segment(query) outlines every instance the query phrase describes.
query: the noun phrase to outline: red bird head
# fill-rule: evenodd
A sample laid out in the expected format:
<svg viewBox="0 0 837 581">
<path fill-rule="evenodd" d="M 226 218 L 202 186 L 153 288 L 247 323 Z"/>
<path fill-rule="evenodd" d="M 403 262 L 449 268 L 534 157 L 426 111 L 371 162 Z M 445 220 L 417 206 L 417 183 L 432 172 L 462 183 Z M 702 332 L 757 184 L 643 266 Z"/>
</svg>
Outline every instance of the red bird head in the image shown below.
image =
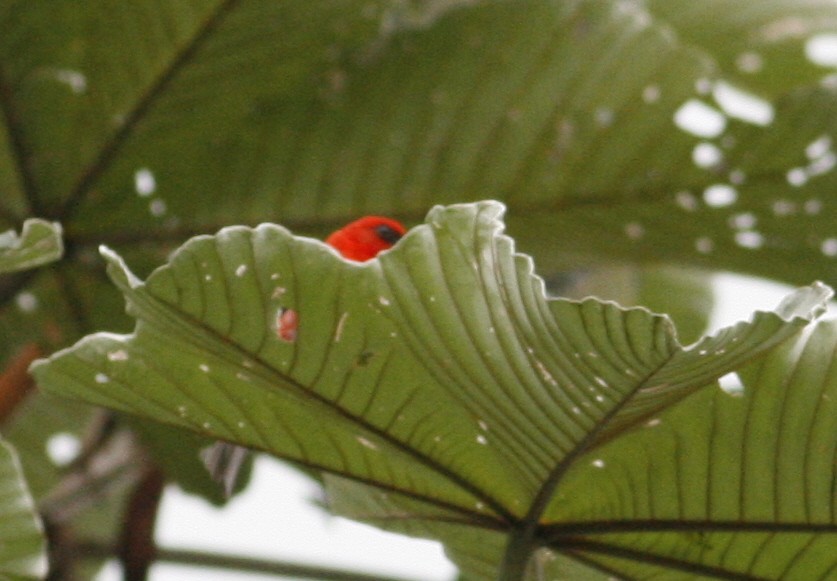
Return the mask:
<svg viewBox="0 0 837 581">
<path fill-rule="evenodd" d="M 335 248 L 346 259 L 362 262 L 369 260 L 375 257 L 382 251 L 390 248 L 405 234 L 406 230 L 403 225 L 396 221 L 388 218 L 377 216 L 366 216 L 351 223 L 329 235 L 325 242 Z"/>
</svg>

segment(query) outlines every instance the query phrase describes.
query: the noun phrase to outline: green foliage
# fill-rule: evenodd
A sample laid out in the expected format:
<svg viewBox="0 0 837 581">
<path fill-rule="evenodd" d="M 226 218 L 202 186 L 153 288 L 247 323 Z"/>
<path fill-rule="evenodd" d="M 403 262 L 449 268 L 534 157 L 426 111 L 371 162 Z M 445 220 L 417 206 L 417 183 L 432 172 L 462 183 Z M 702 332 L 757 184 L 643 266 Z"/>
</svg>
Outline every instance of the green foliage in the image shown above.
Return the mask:
<svg viewBox="0 0 837 581">
<path fill-rule="evenodd" d="M 43 527 L 34 514 L 35 506 L 27 489 L 16 453 L 8 443 L 0 440 L 0 578 L 23 581 L 41 579 L 45 576 L 47 568 L 46 549 L 43 537 Z"/>
<path fill-rule="evenodd" d="M 61 257 L 63 250 L 60 225 L 36 219 L 30 219 L 25 222 L 20 237 L 16 235 L 14 231 L 8 231 L 0 234 L 0 273 L 31 269 L 57 260 Z"/>
<path fill-rule="evenodd" d="M 834 355 L 835 326 L 824 322 L 793 348 L 778 347 L 822 311 L 831 291 L 817 284 L 791 295 L 772 313 L 763 313 L 685 348 L 678 343 L 670 320 L 641 308 L 626 309 L 598 300 L 548 299 L 528 257 L 514 253 L 511 239 L 501 234 L 502 205 L 492 202 L 432 209 L 425 225 L 414 228 L 393 250 L 366 264 L 347 263 L 317 240 L 295 238 L 279 226 L 235 227 L 190 241 L 143 283 L 111 251 L 104 249 L 112 278 L 125 296 L 138 325 L 132 335 L 95 334 L 31 369 L 43 388 L 267 452 L 343 478 L 330 496 L 342 512 L 428 534 L 450 543 L 455 560 L 459 542 L 471 553 L 459 563 L 467 574 L 474 559 L 499 579 L 519 579 L 533 550 L 546 549 L 576 560 L 602 572 L 642 578 L 663 570 L 730 575 L 747 573 L 753 554 L 766 556 L 758 576 L 778 579 L 789 567 L 825 571 L 833 564 L 824 548 L 834 543 L 830 460 L 837 434 L 832 398 L 837 382 L 828 371 Z M 773 393 L 803 362 L 817 373 L 783 400 Z M 743 397 L 730 396 L 717 388 L 718 377 L 739 370 L 745 378 Z M 282 338 L 278 314 L 295 312 L 299 327 L 295 341 Z M 767 558 L 765 535 L 796 548 Z M 462 528 L 502 538 L 475 547 Z M 754 374 L 749 366 L 763 358 L 770 372 Z M 779 460 L 784 446 L 799 460 Z M 701 541 L 718 547 L 717 552 L 699 551 Z M 807 474 L 803 493 L 797 487 L 800 470 Z M 762 436 L 788 431 L 781 439 Z"/>
<path fill-rule="evenodd" d="M 43 535 L 43 526 L 35 511 L 35 506 L 23 475 L 18 457 L 12 445 L 0 439 L 0 575 L 3 579 L 26 580 L 42 579 L 47 571 L 46 545 Z M 34 268 L 59 259 L 63 251 L 60 225 L 36 219 L 26 220 L 19 238 L 13 231 L 0 234 L 0 273 L 19 271 Z M 6 400 L 11 397 L 8 393 L 12 388 L 12 378 L 0 376 L 0 391 Z"/>
<path fill-rule="evenodd" d="M 776 468 L 771 491 L 699 516 L 699 491 L 686 486 L 706 450 L 675 454 L 662 432 L 700 447 L 708 437 L 733 427 L 723 412 L 690 413 L 695 406 L 729 410 L 739 424 L 783 434 L 782 445 L 797 448 L 815 392 L 802 368 L 830 382 L 829 322 L 795 334 L 824 291 L 817 285 L 793 297 L 800 311 L 764 315 L 698 346 L 711 306 L 708 275 L 719 270 L 750 274 L 796 285 L 836 284 L 835 78 L 811 56 L 811 38 L 837 32 L 837 8 L 831 0 L 704 1 L 664 0 L 199 0 L 54 3 L 0 0 L 0 230 L 24 231 L 0 236 L 0 269 L 29 268 L 60 257 L 62 228 L 66 250 L 59 262 L 0 277 L 0 361 L 11 367 L 24 344 L 51 354 L 100 329 L 128 333 L 135 323 L 105 276 L 97 247 L 109 245 L 109 268 L 139 322 L 132 335 L 98 335 L 74 348 L 98 366 L 85 368 L 67 352 L 39 369 L 76 378 L 55 388 L 196 431 L 142 424 L 141 439 L 172 481 L 219 503 L 218 493 L 194 460 L 209 436 L 242 442 L 326 472 L 335 508 L 392 527 L 392 513 L 426 514 L 432 500 L 459 512 L 404 524 L 413 533 L 443 538 L 462 569 L 478 579 L 493 575 L 512 525 L 524 522 L 542 532 L 532 568 L 566 578 L 595 577 L 590 568 L 649 578 L 674 554 L 698 577 L 727 566 L 731 575 L 817 576 L 821 539 L 833 539 L 835 525 L 815 519 L 833 499 L 812 472 L 802 493 Z M 486 205 L 480 206 L 470 240 L 452 224 L 437 232 L 425 226 L 374 266 L 347 266 L 318 244 L 301 242 L 276 227 L 236 228 L 190 242 L 145 283 L 129 275 L 118 254 L 144 278 L 186 240 L 235 224 L 279 223 L 295 232 L 319 236 L 362 214 L 389 214 L 416 225 L 433 205 L 496 199 L 509 206 L 509 230 L 521 251 L 534 257 L 553 295 L 584 300 L 576 303 L 543 298 L 525 260 L 513 255 Z M 606 381 L 617 400 L 637 386 L 615 369 L 562 375 L 541 352 L 566 354 L 543 324 L 574 319 L 576 337 L 615 331 L 595 348 L 650 370 L 661 358 L 665 389 L 652 397 L 626 397 L 626 407 L 581 423 L 545 404 L 571 381 Z M 406 378 L 401 390 L 427 384 L 421 398 L 384 402 L 409 411 L 415 423 L 428 409 L 451 422 L 447 430 L 486 457 L 461 465 L 440 457 L 379 427 L 389 408 L 369 420 L 384 440 L 356 430 L 325 386 L 347 382 L 346 399 L 382 385 L 391 373 Z M 75 404 L 37 394 L 3 418 L 3 432 L 18 449 L 38 503 L 47 500 L 71 476 L 45 454 L 45 443 L 58 432 L 83 439 L 92 412 Z M 675 518 L 752 521 L 749 502 L 770 504 L 774 492 L 775 518 L 753 534 L 725 529 L 620 531 L 568 534 L 562 525 L 596 518 L 637 522 Z M 150 362 L 152 355 L 173 365 L 123 384 L 156 386 L 157 408 L 113 389 L 124 337 Z M 531 508 L 549 465 L 566 467 L 553 492 L 591 489 L 590 502 L 528 514 L 511 502 Z M 768 394 L 777 378 L 786 378 L 792 434 L 767 425 Z M 646 464 L 654 486 L 679 485 L 677 503 L 625 505 L 624 485 L 640 500 Z M 79 530 L 116 532 L 122 491 L 113 491 Z M 275 310 L 291 305 L 305 315 L 298 344 L 276 343 Z M 382 499 L 364 486 L 406 477 L 425 489 Z M 733 400 L 713 388 L 715 377 L 732 369 L 746 383 L 743 397 Z M 392 472 L 360 468 L 373 453 L 357 436 L 391 452 Z M 190 345 L 220 379 L 175 359 L 174 345 Z M 833 457 L 833 429 L 810 432 L 824 458 Z M 337 415 L 311 442 L 277 425 L 320 426 Z M 762 453 L 786 454 L 760 432 L 744 439 Z M 789 539 L 785 524 L 803 527 L 782 552 L 758 533 Z M 771 470 L 746 452 L 737 459 L 757 479 Z M 263 278 L 274 265 L 308 292 Z M 622 309 L 590 295 L 669 314 L 675 325 L 645 309 Z M 701 481 L 713 490 L 740 486 L 711 474 Z M 703 122 L 682 120 L 686 105 L 708 112 Z M 471 267 L 495 262 L 508 270 L 477 276 Z M 490 426 L 489 447 L 474 444 L 482 420 Z M 515 297 L 499 280 L 530 287 L 531 294 Z M 738 550 L 761 546 L 747 571 Z M 495 339 L 482 337 L 484 318 L 494 315 Z M 191 387 L 183 395 L 163 388 L 170 380 Z M 217 293 L 208 292 L 199 275 L 215 277 Z M 416 448 L 434 462 L 416 469 Z M 453 220 L 451 211 L 436 210 L 430 219 Z M 734 106 L 744 97 L 754 106 L 743 113 Z M 664 422 L 652 431 L 641 426 L 654 418 Z M 701 349 L 721 355 L 693 361 Z M 639 448 L 657 453 L 649 465 Z M 187 266 L 195 251 L 207 260 Z M 252 411 L 248 401 L 272 402 Z M 274 244 L 291 253 L 273 257 Z M 100 372 L 109 382 L 89 384 Z"/>
</svg>

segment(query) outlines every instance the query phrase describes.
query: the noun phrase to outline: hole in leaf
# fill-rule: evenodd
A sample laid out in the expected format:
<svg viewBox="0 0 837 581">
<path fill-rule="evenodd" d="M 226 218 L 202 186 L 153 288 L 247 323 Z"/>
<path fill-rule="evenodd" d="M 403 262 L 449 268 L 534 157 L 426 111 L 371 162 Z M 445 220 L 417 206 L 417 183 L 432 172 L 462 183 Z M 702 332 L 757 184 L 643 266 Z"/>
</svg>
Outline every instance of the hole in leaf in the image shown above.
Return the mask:
<svg viewBox="0 0 837 581">
<path fill-rule="evenodd" d="M 689 99 L 674 114 L 674 123 L 681 129 L 698 137 L 711 138 L 721 135 L 726 127 L 726 118 L 721 112 L 707 104 L 696 99 Z"/>
<path fill-rule="evenodd" d="M 46 442 L 46 451 L 47 455 L 53 464 L 57 466 L 65 466 L 74 460 L 77 456 L 81 449 L 81 442 L 75 435 L 64 432 L 53 434 Z"/>
<path fill-rule="evenodd" d="M 152 195 L 157 189 L 156 179 L 152 171 L 147 168 L 139 168 L 134 175 L 134 185 L 136 193 L 140 196 L 145 197 Z"/>
<path fill-rule="evenodd" d="M 738 396 L 743 395 L 744 387 L 739 375 L 735 372 L 731 372 L 717 379 L 722 390 L 731 395 L 736 395 Z"/>
<path fill-rule="evenodd" d="M 288 342 L 296 342 L 299 322 L 299 316 L 297 310 L 281 307 L 277 311 L 275 321 L 275 331 L 278 338 L 283 341 Z"/>
<path fill-rule="evenodd" d="M 726 184 L 715 184 L 706 188 L 703 193 L 704 202 L 708 205 L 717 208 L 731 205 L 737 201 L 738 193 L 736 189 L 730 185 Z"/>
</svg>

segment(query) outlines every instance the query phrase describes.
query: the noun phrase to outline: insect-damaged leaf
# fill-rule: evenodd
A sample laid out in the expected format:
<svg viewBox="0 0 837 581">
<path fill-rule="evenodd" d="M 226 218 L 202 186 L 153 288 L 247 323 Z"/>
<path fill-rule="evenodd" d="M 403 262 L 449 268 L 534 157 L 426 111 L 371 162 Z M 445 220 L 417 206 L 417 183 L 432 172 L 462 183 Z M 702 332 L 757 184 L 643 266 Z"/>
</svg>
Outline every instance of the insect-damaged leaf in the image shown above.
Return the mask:
<svg viewBox="0 0 837 581">
<path fill-rule="evenodd" d="M 664 563 L 679 558 L 666 543 L 627 548 L 580 539 L 563 550 L 567 528 L 598 518 L 581 497 L 586 486 L 597 486 L 599 454 L 630 441 L 641 428 L 716 390 L 719 377 L 777 353 L 781 345 L 822 312 L 831 290 L 817 283 L 790 296 L 775 313 L 765 312 L 685 348 L 678 343 L 670 320 L 640 307 L 629 309 L 594 299 L 575 301 L 547 297 L 528 257 L 514 253 L 513 241 L 502 233 L 502 204 L 487 202 L 432 209 L 425 224 L 412 229 L 392 250 L 365 264 L 347 262 L 319 241 L 295 237 L 279 226 L 235 227 L 191 240 L 144 282 L 135 277 L 117 255 L 105 250 L 111 274 L 138 323 L 132 335 L 95 334 L 32 368 L 44 388 L 262 450 L 361 485 L 371 495 L 389 495 L 376 522 L 401 514 L 427 534 L 451 541 L 453 553 L 509 574 L 539 545 L 562 554 L 559 563 L 616 571 L 642 569 L 645 554 Z M 296 315 L 294 341 L 283 339 L 275 321 L 291 308 Z M 360 518 L 377 519 L 350 501 L 346 512 Z M 624 502 L 647 502 L 645 492 L 633 488 Z M 478 539 L 487 534 L 495 539 L 481 550 Z M 506 546 L 510 547 L 506 561 L 492 546 Z M 822 429 L 823 438 L 834 437 L 833 426 Z M 481 531 L 469 546 L 467 530 Z M 811 521 L 832 518 L 818 511 Z"/>
</svg>

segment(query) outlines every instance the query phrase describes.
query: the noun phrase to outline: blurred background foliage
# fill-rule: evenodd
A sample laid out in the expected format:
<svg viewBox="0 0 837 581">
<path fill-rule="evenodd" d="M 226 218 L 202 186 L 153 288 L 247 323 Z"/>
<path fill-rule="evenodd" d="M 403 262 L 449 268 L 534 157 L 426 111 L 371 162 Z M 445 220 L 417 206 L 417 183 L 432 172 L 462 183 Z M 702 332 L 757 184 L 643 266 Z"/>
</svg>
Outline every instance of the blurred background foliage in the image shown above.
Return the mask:
<svg viewBox="0 0 837 581">
<path fill-rule="evenodd" d="M 0 0 L 0 230 L 20 230 L 25 219 L 36 216 L 62 224 L 66 253 L 53 265 L 0 276 L 0 359 L 8 369 L 65 346 L 94 330 L 129 331 L 122 300 L 107 280 L 96 247 L 108 243 L 144 276 L 188 237 L 233 224 L 281 223 L 297 233 L 320 237 L 361 214 L 387 214 L 415 225 L 432 205 L 494 198 L 507 203 L 509 231 L 558 295 L 576 297 L 593 295 L 672 314 L 685 343 L 701 335 L 711 307 L 710 273 L 728 270 L 794 284 L 837 283 L 837 208 L 834 141 L 837 100 L 837 5 L 830 1 L 551 0 L 487 1 L 473 0 L 216 0 L 39 2 Z M 194 455 L 170 445 L 180 432 L 146 430 L 138 442 L 125 425 L 81 405 L 40 396 L 22 379 L 9 387 L 29 395 L 3 417 L 3 433 L 19 448 L 26 473 L 42 509 L 81 536 L 115 537 L 126 492 L 142 478 L 142 466 L 125 460 L 145 455 L 149 449 L 170 478 L 216 502 L 222 501 Z M 115 460 L 102 474 L 85 464 L 87 452 Z M 83 499 L 66 489 L 69 472 L 83 475 Z M 206 443 L 192 438 L 189 451 Z"/>
</svg>

